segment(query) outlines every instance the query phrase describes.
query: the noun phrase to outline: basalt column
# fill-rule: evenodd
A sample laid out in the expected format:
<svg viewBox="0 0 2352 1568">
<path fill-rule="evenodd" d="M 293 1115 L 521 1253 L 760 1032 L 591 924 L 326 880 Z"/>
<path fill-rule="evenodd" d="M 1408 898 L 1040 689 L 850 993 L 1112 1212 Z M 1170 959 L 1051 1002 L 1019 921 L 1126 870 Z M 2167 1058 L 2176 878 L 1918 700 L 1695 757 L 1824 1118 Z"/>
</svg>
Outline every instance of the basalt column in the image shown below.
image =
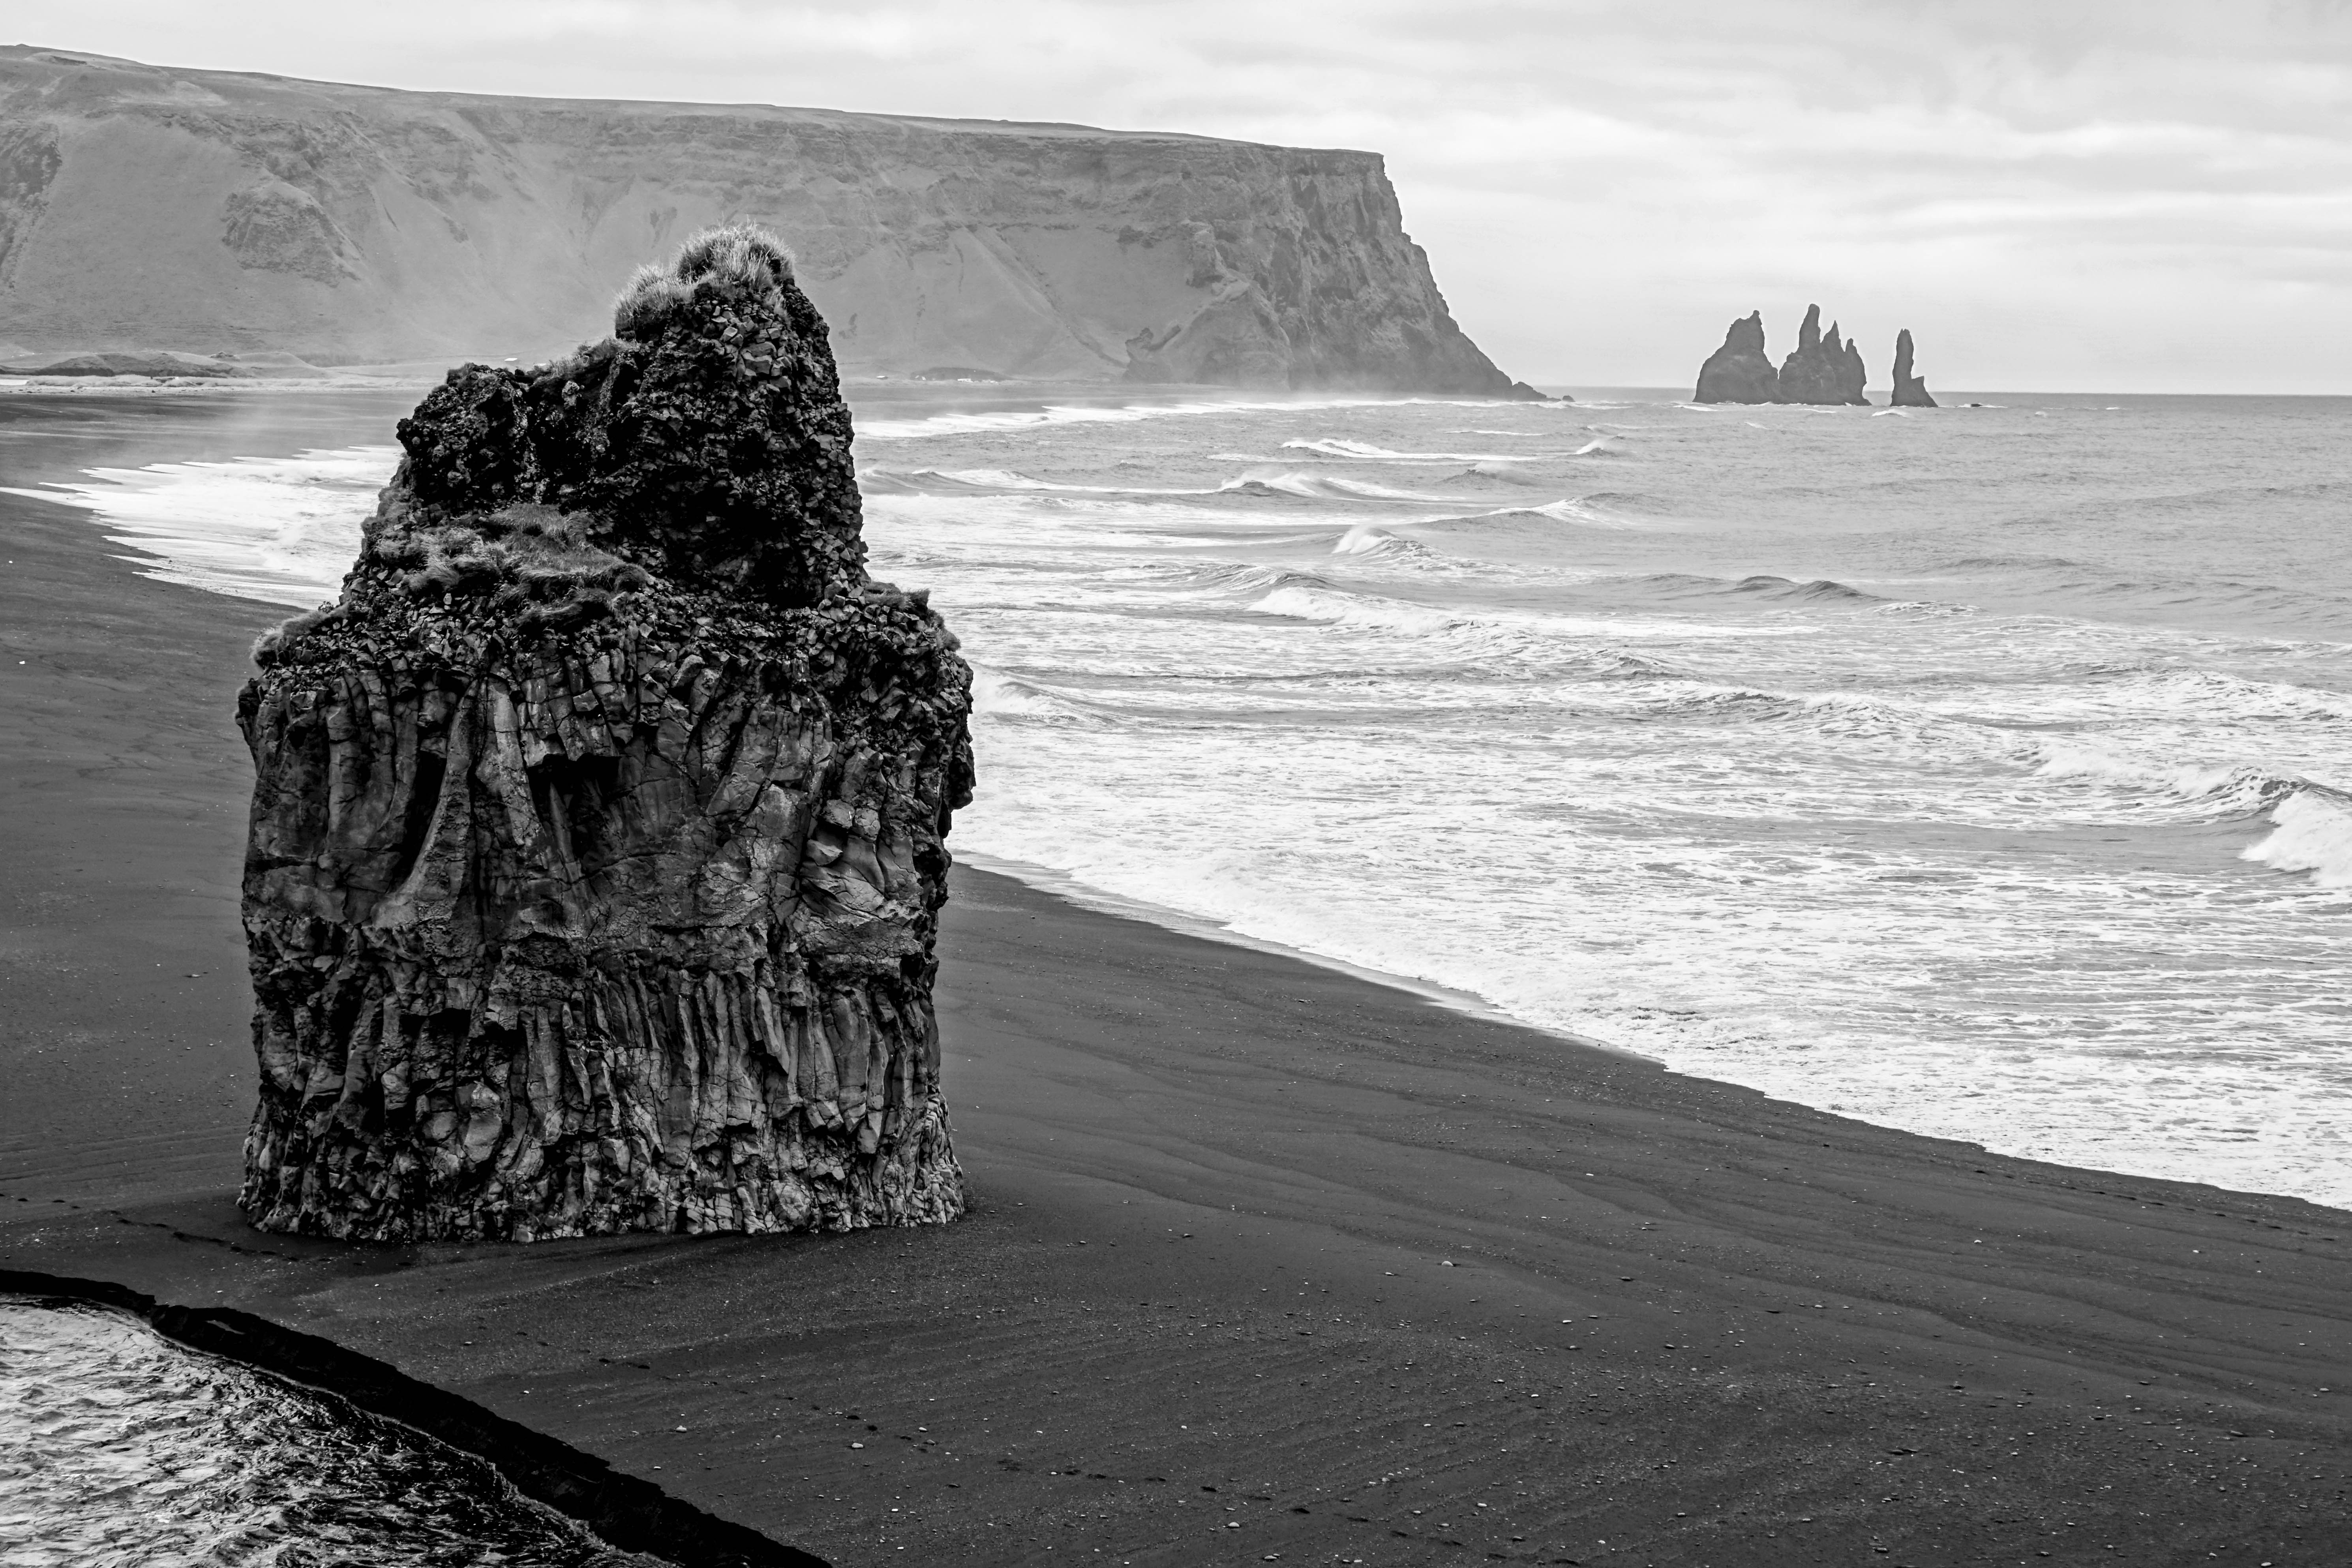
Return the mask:
<svg viewBox="0 0 2352 1568">
<path fill-rule="evenodd" d="M 238 712 L 257 771 L 244 888 L 261 1079 L 241 1203 L 261 1228 L 374 1240 L 534 1238 L 632 1231 L 835 1229 L 951 1219 L 963 1204 L 942 1098 L 932 987 L 951 811 L 970 799 L 969 671 L 925 596 L 867 579 L 850 435 L 823 322 L 769 237 L 741 227 L 698 237 L 671 268 L 643 271 L 618 302 L 614 337 L 536 371 L 463 366 L 398 426 L 405 458 L 381 500 L 341 599 L 264 638 Z"/>
</svg>

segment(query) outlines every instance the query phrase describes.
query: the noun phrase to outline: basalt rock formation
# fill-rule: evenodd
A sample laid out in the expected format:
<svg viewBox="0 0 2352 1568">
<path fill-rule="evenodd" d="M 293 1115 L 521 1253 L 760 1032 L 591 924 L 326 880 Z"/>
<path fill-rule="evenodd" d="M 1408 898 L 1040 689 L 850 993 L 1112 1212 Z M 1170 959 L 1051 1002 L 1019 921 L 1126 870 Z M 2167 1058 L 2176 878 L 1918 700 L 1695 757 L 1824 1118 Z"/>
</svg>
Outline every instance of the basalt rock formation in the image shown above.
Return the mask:
<svg viewBox="0 0 2352 1568">
<path fill-rule="evenodd" d="M 823 321 L 765 235 L 736 227 L 690 241 L 673 269 L 642 271 L 615 308 L 615 336 L 537 370 L 462 366 L 398 426 L 404 455 L 338 600 L 265 637 L 237 712 L 257 771 L 244 888 L 261 1081 L 240 1202 L 261 1228 L 373 1240 L 535 1238 L 630 1231 L 830 1229 L 951 1219 L 963 1204 L 943 1100 L 931 991 L 951 812 L 970 799 L 969 670 L 925 596 L 867 579 L 849 428 Z"/>
<path fill-rule="evenodd" d="M 1833 322 L 1824 336 L 1821 329 L 1819 305 L 1809 305 L 1800 333 L 1798 348 L 1786 359 L 1780 373 L 1779 401 L 1792 404 L 1826 405 L 1865 405 L 1866 373 L 1859 349 L 1841 340 L 1839 327 Z"/>
<path fill-rule="evenodd" d="M 616 285 L 645 253 L 709 224 L 745 218 L 794 236 L 798 280 L 825 314 L 845 371 L 898 375 L 948 365 L 1013 376 L 1510 395 L 1511 383 L 1454 321 L 1377 153 L 1268 146 L 1197 136 L 745 105 L 566 100 L 419 92 L 164 67 L 38 47 L 0 47 L 0 318 L 11 337 L 45 352 L 148 349 L 291 352 L 317 364 L 551 354 L 593 332 Z"/>
<path fill-rule="evenodd" d="M 1914 374 L 1914 348 L 1910 331 L 1905 329 L 1898 331 L 1893 370 L 1893 391 L 1890 406 L 1931 407 L 1938 406 L 1925 386 L 1924 379 Z"/>
<path fill-rule="evenodd" d="M 1731 323 L 1723 345 L 1705 362 L 1699 374 L 1693 401 L 1706 403 L 1766 404 L 1779 401 L 1779 374 L 1766 353 L 1760 310 Z"/>
<path fill-rule="evenodd" d="M 1811 305 L 1801 328 L 1799 346 L 1776 371 L 1769 356 L 1759 311 L 1732 322 L 1723 345 L 1703 363 L 1693 398 L 1697 403 L 1865 405 L 1866 373 L 1858 348 L 1842 339 L 1834 322 L 1824 336 L 1821 329 L 1819 306 Z"/>
</svg>

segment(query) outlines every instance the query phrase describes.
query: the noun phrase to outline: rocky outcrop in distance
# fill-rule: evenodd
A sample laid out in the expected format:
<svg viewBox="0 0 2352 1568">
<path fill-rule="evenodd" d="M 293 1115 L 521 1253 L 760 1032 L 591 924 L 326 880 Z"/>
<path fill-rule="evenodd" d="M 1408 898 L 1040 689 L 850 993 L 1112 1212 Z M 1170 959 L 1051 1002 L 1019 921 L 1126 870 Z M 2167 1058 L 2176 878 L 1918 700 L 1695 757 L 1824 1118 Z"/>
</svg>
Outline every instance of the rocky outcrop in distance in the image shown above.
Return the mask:
<svg viewBox="0 0 2352 1568">
<path fill-rule="evenodd" d="M 1760 310 L 1732 323 L 1724 343 L 1702 366 L 1692 401 L 1699 403 L 1865 405 L 1866 371 L 1858 347 L 1843 340 L 1836 322 L 1822 333 L 1819 305 L 1809 305 L 1796 348 L 1776 371 L 1767 353 Z"/>
<path fill-rule="evenodd" d="M 404 453 L 338 600 L 265 637 L 237 712 L 257 771 L 244 889 L 261 1082 L 241 1204 L 260 1228 L 379 1241 L 539 1238 L 627 1231 L 827 1230 L 950 1219 L 964 1202 L 942 1098 L 932 987 L 951 812 L 971 798 L 970 671 L 928 598 L 867 578 L 847 415 L 822 321 L 772 240 L 743 227 L 695 238 L 672 268 L 642 272 L 618 303 L 614 337 L 530 371 L 470 364 L 452 372 L 397 428 Z"/>
<path fill-rule="evenodd" d="M 1889 405 L 1900 407 L 1935 407 L 1939 406 L 1926 388 L 1923 378 L 1914 374 L 1914 349 L 1912 336 L 1907 328 L 1898 331 L 1892 376 L 1894 387 Z"/>
<path fill-rule="evenodd" d="M 1702 365 L 1693 400 L 1701 403 L 1765 404 L 1779 401 L 1779 374 L 1767 354 L 1760 310 L 1730 324 L 1724 344 Z"/>
<path fill-rule="evenodd" d="M 1003 376 L 1524 395 L 1455 324 L 1376 153 L 1276 147 L 1192 136 L 753 106 L 538 100 L 395 90 L 242 74 L 157 68 L 62 49 L 0 47 L 0 320 L 12 338 L 44 352 L 277 350 L 319 363 L 547 356 L 594 334 L 610 295 L 639 257 L 714 222 L 753 220 L 789 238 L 800 284 L 824 313 L 845 373 L 900 374 L 947 365 Z"/>
<path fill-rule="evenodd" d="M 1800 330 L 1798 348 L 1790 354 L 1780 369 L 1779 396 L 1785 403 L 1816 405 L 1866 405 L 1866 374 L 1858 347 L 1842 341 L 1838 325 L 1834 321 L 1824 334 L 1820 326 L 1820 307 L 1810 304 Z"/>
</svg>

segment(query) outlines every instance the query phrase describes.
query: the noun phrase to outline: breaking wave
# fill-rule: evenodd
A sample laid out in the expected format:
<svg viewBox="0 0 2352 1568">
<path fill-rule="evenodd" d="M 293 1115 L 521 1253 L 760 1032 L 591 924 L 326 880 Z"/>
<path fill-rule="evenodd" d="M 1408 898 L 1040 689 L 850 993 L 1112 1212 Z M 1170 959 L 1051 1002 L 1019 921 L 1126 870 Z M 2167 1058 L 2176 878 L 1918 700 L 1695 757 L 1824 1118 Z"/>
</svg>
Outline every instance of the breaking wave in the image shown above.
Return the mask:
<svg viewBox="0 0 2352 1568">
<path fill-rule="evenodd" d="M 1833 580 L 1821 579 L 1801 583 L 1773 575 L 1759 574 L 1744 578 L 1729 585 L 1729 592 L 1762 598 L 1811 603 L 1841 603 L 1882 604 L 1887 602 L 1880 596 Z"/>
<path fill-rule="evenodd" d="M 2033 771 L 2044 778 L 2091 782 L 2158 803 L 2191 808 L 2197 816 L 2214 821 L 2242 818 L 2277 809 L 2299 795 L 2334 796 L 2336 793 L 2308 780 L 2244 764 L 2212 764 L 2152 760 L 2123 752 L 2092 740 L 2064 739 L 2041 742 L 2042 763 Z"/>
<path fill-rule="evenodd" d="M 1423 543 L 1375 524 L 1363 523 L 1350 528 L 1333 543 L 1332 554 L 1411 562 L 1416 564 L 1439 565 L 1444 559 Z"/>
<path fill-rule="evenodd" d="M 1247 475 L 1232 479 L 1218 487 L 1217 494 L 1288 500 L 1397 502 L 1428 504 L 1443 502 L 1441 498 L 1399 490 L 1368 482 L 1330 476 L 1291 471 L 1279 473 Z"/>
<path fill-rule="evenodd" d="M 2288 795 L 2272 809 L 2273 832 L 2242 852 L 2242 858 L 2283 871 L 2309 873 L 2315 886 L 2329 889 L 2352 888 L 2352 802 L 2336 793 L 2305 790 Z"/>
<path fill-rule="evenodd" d="M 1530 455 L 1397 451 L 1370 443 L 1339 438 L 1300 438 L 1283 441 L 1281 448 L 1341 460 L 1410 464 L 1486 463 L 1514 463 L 1536 460 Z"/>
<path fill-rule="evenodd" d="M 1059 495 L 1116 497 L 1184 497 L 1212 495 L 1216 490 L 1065 483 L 1044 480 L 1011 469 L 950 469 L 920 468 L 902 473 L 884 467 L 861 470 L 857 478 L 861 489 L 868 494 L 977 495 Z"/>
<path fill-rule="evenodd" d="M 1036 407 L 956 412 L 908 417 L 856 417 L 856 435 L 859 441 L 898 441 L 1061 426 L 1133 423 L 1160 419 L 1427 405 L 1482 406 L 1493 400 L 1430 398 L 1340 397 L 1286 400 L 1209 400 L 1157 404 L 1099 405 L 1051 405 Z"/>
<path fill-rule="evenodd" d="M 1099 727 L 1108 722 L 1103 714 L 1076 700 L 1041 685 L 974 664 L 972 668 L 972 704 L 974 713 L 984 718 L 1053 724 Z"/>
</svg>

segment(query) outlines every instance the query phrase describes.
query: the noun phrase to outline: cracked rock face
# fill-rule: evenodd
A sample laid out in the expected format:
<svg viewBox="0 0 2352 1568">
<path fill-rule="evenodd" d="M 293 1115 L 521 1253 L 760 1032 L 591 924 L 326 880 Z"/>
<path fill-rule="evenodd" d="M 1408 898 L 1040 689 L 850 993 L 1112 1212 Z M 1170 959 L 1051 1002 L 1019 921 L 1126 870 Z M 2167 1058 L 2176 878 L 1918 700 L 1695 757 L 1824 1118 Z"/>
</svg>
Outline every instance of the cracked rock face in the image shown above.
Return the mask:
<svg viewBox="0 0 2352 1568">
<path fill-rule="evenodd" d="M 771 1231 L 946 1221 L 963 1206 L 943 1100 L 931 990 L 951 811 L 970 800 L 969 670 L 925 596 L 866 579 L 849 433 L 823 324 L 771 240 L 737 229 L 690 241 L 675 269 L 641 274 L 620 302 L 616 338 L 532 372 L 463 366 L 399 426 L 406 458 L 383 496 L 341 599 L 264 638 L 238 712 L 257 771 L 244 889 L 262 1083 L 240 1202 L 261 1228 L 370 1240 L 528 1239 L 631 1231 Z"/>
</svg>

